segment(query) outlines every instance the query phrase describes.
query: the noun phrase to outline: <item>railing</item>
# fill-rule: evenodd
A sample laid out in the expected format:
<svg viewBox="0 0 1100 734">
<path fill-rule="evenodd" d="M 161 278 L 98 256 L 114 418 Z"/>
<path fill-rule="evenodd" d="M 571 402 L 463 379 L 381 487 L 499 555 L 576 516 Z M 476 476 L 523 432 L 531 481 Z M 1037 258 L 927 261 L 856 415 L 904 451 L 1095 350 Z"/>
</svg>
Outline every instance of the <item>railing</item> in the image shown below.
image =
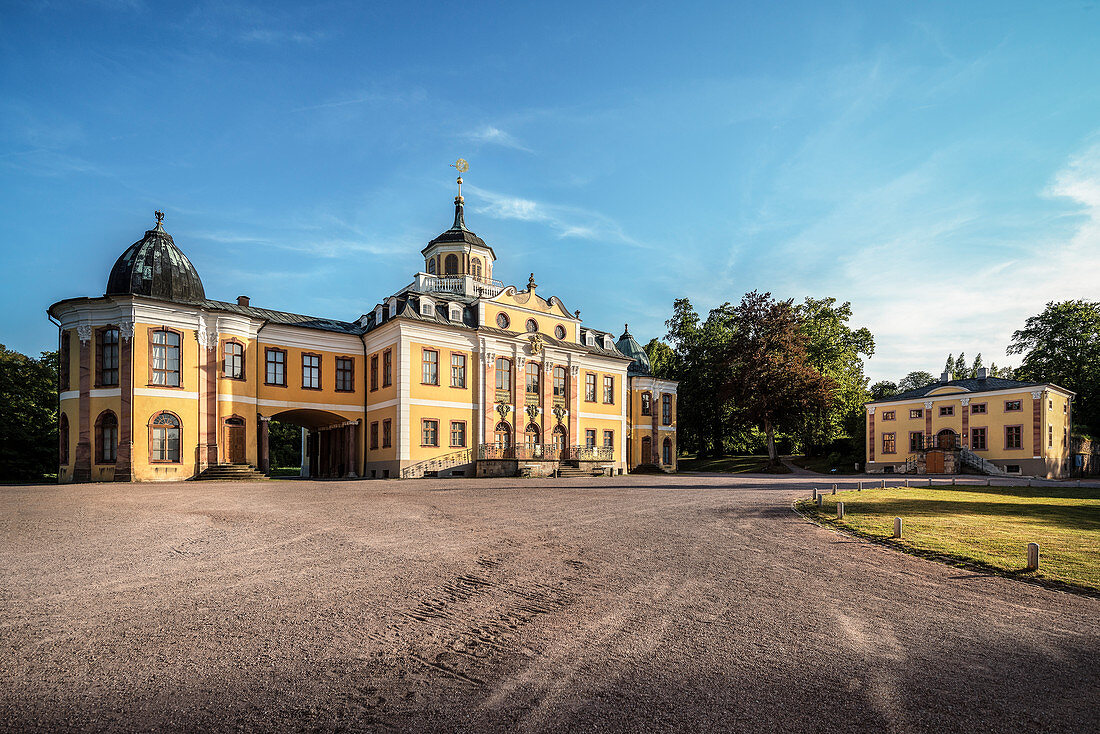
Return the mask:
<svg viewBox="0 0 1100 734">
<path fill-rule="evenodd" d="M 567 460 L 572 461 L 609 461 L 614 460 L 614 449 L 611 447 L 591 447 L 573 446 L 568 449 L 569 454 Z"/>
<path fill-rule="evenodd" d="M 960 453 L 960 457 L 964 465 L 968 466 L 988 475 L 1006 475 L 1005 470 L 966 448 L 961 448 Z"/>
<path fill-rule="evenodd" d="M 479 460 L 509 459 L 532 460 L 545 460 L 562 461 L 566 456 L 567 449 L 559 444 L 526 444 L 522 444 L 505 446 L 496 444 L 482 444 L 478 446 L 477 456 Z"/>
<path fill-rule="evenodd" d="M 401 479 L 424 477 L 427 472 L 436 471 L 466 464 L 472 462 L 472 449 L 465 449 L 422 461 L 402 469 L 401 474 Z"/>
<path fill-rule="evenodd" d="M 449 293 L 459 295 L 482 297 L 494 297 L 504 288 L 503 283 L 497 280 L 466 275 L 432 275 L 425 273 L 418 273 L 416 277 L 415 288 L 422 292 Z"/>
<path fill-rule="evenodd" d="M 910 449 L 915 451 L 935 449 L 952 450 L 962 448 L 961 444 L 957 435 L 953 434 L 949 436 L 925 436 L 920 445 L 916 446 L 910 445 Z"/>
</svg>

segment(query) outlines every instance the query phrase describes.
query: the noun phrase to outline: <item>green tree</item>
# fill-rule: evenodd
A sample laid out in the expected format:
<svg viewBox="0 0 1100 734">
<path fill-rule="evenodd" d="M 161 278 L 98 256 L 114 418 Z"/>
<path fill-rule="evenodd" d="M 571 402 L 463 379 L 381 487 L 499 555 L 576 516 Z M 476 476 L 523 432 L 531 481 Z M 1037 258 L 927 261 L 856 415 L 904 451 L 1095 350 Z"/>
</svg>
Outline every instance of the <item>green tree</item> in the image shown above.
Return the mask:
<svg viewBox="0 0 1100 734">
<path fill-rule="evenodd" d="M 831 398 L 823 408 L 805 412 L 800 430 L 804 452 L 812 453 L 849 431 L 852 424 L 863 421 L 863 405 L 870 397 L 867 386 L 870 380 L 865 376 L 863 358 L 874 355 L 874 338 L 867 328 L 853 329 L 849 324 L 852 313 L 849 301 L 838 305 L 835 298 L 816 299 L 807 297 L 797 310 L 809 364 L 829 380 L 833 387 Z"/>
<path fill-rule="evenodd" d="M 719 383 L 721 398 L 733 401 L 735 421 L 745 427 L 756 427 L 764 432 L 770 461 L 774 464 L 779 460 L 775 440 L 777 431 L 792 431 L 804 424 L 806 416 L 826 409 L 834 398 L 836 385 L 812 365 L 807 347 L 808 340 L 799 313 L 792 300 L 776 301 L 769 293 L 753 292 L 745 295 L 737 308 L 725 307 L 724 317 L 729 319 L 727 343 L 722 347 L 724 372 Z"/>
<path fill-rule="evenodd" d="M 0 345 L 0 479 L 19 481 L 40 481 L 56 473 L 58 465 L 58 352 L 43 352 L 37 360 Z"/>
<path fill-rule="evenodd" d="M 955 368 L 955 362 L 953 354 L 949 354 L 946 361 L 943 371 L 948 373 L 952 373 Z"/>
<path fill-rule="evenodd" d="M 970 376 L 970 371 L 967 366 L 964 352 L 960 352 L 959 356 L 955 361 L 954 367 L 951 371 L 954 379 L 964 379 Z"/>
<path fill-rule="evenodd" d="M 301 428 L 294 424 L 286 423 L 273 419 L 269 424 L 269 447 L 271 467 L 293 467 L 301 465 Z"/>
<path fill-rule="evenodd" d="M 1018 379 L 1051 382 L 1076 392 L 1075 414 L 1078 427 L 1093 435 L 1100 433 L 1100 302 L 1074 300 L 1061 302 L 1049 302 L 1042 313 L 1028 318 L 1023 329 L 1015 331 L 1006 353 L 1024 355 L 1020 367 L 1015 371 Z"/>
<path fill-rule="evenodd" d="M 655 377 L 663 379 L 676 379 L 672 376 L 677 375 L 676 355 L 670 346 L 661 340 L 655 338 L 650 340 L 644 348 L 651 365 L 652 372 Z"/>
<path fill-rule="evenodd" d="M 976 355 L 971 367 L 969 376 L 973 378 L 978 376 L 977 375 L 978 370 L 984 366 L 981 353 L 980 352 Z"/>
<path fill-rule="evenodd" d="M 897 395 L 900 391 L 896 383 L 889 381 L 880 381 L 873 384 L 870 389 L 870 396 L 872 400 L 879 400 Z"/>
<path fill-rule="evenodd" d="M 912 371 L 899 382 L 898 386 L 899 392 L 905 392 L 927 386 L 936 382 L 936 378 L 928 372 L 922 371 Z"/>
</svg>

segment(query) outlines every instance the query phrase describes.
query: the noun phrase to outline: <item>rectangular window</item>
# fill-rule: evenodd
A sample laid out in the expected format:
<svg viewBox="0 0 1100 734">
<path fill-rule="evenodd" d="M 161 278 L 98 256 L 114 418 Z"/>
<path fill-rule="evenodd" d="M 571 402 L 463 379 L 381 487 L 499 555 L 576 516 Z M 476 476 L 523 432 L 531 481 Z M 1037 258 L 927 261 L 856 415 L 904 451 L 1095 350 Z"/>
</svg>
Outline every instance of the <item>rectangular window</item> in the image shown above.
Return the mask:
<svg viewBox="0 0 1100 734">
<path fill-rule="evenodd" d="M 910 419 L 918 419 L 923 417 L 923 409 L 911 409 L 909 412 Z"/>
<path fill-rule="evenodd" d="M 566 394 L 566 372 L 564 367 L 554 367 L 553 372 L 553 398 L 564 400 Z"/>
<path fill-rule="evenodd" d="M 1053 448 L 1053 426 L 1048 426 L 1048 448 Z"/>
<path fill-rule="evenodd" d="M 376 354 L 371 356 L 370 369 L 370 390 L 374 391 L 378 389 L 378 376 L 379 366 L 378 355 Z"/>
<path fill-rule="evenodd" d="M 672 419 L 672 398 L 670 394 L 662 394 L 662 421 L 663 425 L 671 425 Z"/>
<path fill-rule="evenodd" d="M 163 329 L 153 331 L 151 360 L 152 384 L 171 387 L 179 387 L 181 370 L 180 359 L 180 337 L 179 333 Z"/>
<path fill-rule="evenodd" d="M 605 430 L 603 433 L 603 447 L 609 449 L 614 449 L 614 431 L 610 430 Z"/>
<path fill-rule="evenodd" d="M 1022 426 L 1007 426 L 1005 429 L 1005 449 L 1022 449 Z"/>
<path fill-rule="evenodd" d="M 531 361 L 526 364 L 525 371 L 525 393 L 528 395 L 539 396 L 540 390 L 541 364 Z"/>
<path fill-rule="evenodd" d="M 463 421 L 451 421 L 450 426 L 450 447 L 462 448 L 466 446 L 466 423 Z"/>
<path fill-rule="evenodd" d="M 987 446 L 987 432 L 986 428 L 983 427 L 979 428 L 971 428 L 971 448 L 974 450 L 986 450 Z"/>
<path fill-rule="evenodd" d="M 882 436 L 882 454 L 892 454 L 896 453 L 896 441 L 895 443 L 896 433 L 884 433 Z"/>
<path fill-rule="evenodd" d="M 615 402 L 614 397 L 614 377 L 606 374 L 603 379 L 603 386 L 604 390 L 603 401 L 606 404 L 612 404 Z"/>
<path fill-rule="evenodd" d="M 97 331 L 97 384 L 101 386 L 113 386 L 118 385 L 119 345 L 119 330 L 111 327 Z"/>
<path fill-rule="evenodd" d="M 375 421 L 370 424 L 370 449 L 377 449 L 379 444 L 379 423 Z"/>
<path fill-rule="evenodd" d="M 422 419 L 422 446 L 434 447 L 438 445 L 438 421 L 431 419 Z"/>
<path fill-rule="evenodd" d="M 977 404 L 970 404 L 970 410 L 971 414 L 987 414 L 987 404 L 983 403 L 979 403 Z"/>
<path fill-rule="evenodd" d="M 383 352 L 382 386 L 387 387 L 391 385 L 392 381 L 392 351 L 388 349 Z"/>
<path fill-rule="evenodd" d="M 346 357 L 337 357 L 335 361 L 335 374 L 336 378 L 335 387 L 336 391 L 341 392 L 352 392 L 354 389 L 354 362 L 352 358 Z"/>
<path fill-rule="evenodd" d="M 1022 400 L 1012 400 L 1010 401 L 1005 401 L 1004 406 L 1004 412 L 1014 412 L 1022 410 Z"/>
<path fill-rule="evenodd" d="M 939 416 L 952 416 L 954 413 L 954 406 L 942 406 L 939 410 Z"/>
<path fill-rule="evenodd" d="M 283 350 L 272 348 L 265 349 L 266 371 L 265 383 L 269 385 L 286 386 L 286 352 Z"/>
<path fill-rule="evenodd" d="M 451 355 L 451 387 L 458 388 L 466 388 L 466 355 L 453 353 Z"/>
<path fill-rule="evenodd" d="M 585 402 L 596 402 L 596 375 L 592 373 L 586 373 L 585 380 Z"/>
<path fill-rule="evenodd" d="M 392 446 L 392 423 L 390 419 L 385 419 L 382 423 L 382 448 L 388 448 Z"/>
<path fill-rule="evenodd" d="M 439 373 L 438 352 L 434 350 L 422 349 L 422 384 L 439 385 Z"/>
<path fill-rule="evenodd" d="M 652 395 L 648 392 L 643 392 L 641 395 L 641 416 L 652 416 Z"/>
<path fill-rule="evenodd" d="M 226 341 L 223 347 L 223 374 L 225 378 L 232 379 L 244 379 L 243 345 L 238 342 L 232 341 Z"/>
<path fill-rule="evenodd" d="M 883 411 L 881 419 L 885 421 L 890 421 L 895 420 L 895 415 L 896 415 L 895 411 Z"/>
<path fill-rule="evenodd" d="M 302 354 L 302 387 L 306 389 L 321 389 L 321 356 L 316 354 L 307 354 Z"/>
<path fill-rule="evenodd" d="M 71 335 L 69 331 L 62 331 L 61 334 L 59 354 L 59 390 L 64 391 L 68 390 L 70 385 L 70 345 Z"/>
<path fill-rule="evenodd" d="M 923 432 L 919 431 L 913 431 L 909 433 L 909 448 L 910 452 L 915 452 L 923 449 Z"/>
<path fill-rule="evenodd" d="M 589 448 L 594 448 L 596 445 L 596 429 L 586 429 L 585 433 L 586 447 Z"/>
</svg>

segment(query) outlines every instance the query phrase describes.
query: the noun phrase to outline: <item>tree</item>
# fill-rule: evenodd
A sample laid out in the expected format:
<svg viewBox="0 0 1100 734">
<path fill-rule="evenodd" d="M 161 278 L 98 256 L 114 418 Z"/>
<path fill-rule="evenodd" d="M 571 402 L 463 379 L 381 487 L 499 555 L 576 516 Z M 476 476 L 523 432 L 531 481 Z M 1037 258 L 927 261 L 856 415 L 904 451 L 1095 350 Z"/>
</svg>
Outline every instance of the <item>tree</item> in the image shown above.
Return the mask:
<svg viewBox="0 0 1100 734">
<path fill-rule="evenodd" d="M 954 379 L 964 379 L 970 376 L 970 371 L 967 366 L 964 352 L 960 352 L 951 371 Z"/>
<path fill-rule="evenodd" d="M 906 392 L 932 384 L 938 380 L 929 373 L 924 371 L 914 371 L 905 376 L 898 384 L 899 392 Z"/>
<path fill-rule="evenodd" d="M 654 337 L 644 348 L 650 363 L 654 377 L 665 379 L 674 379 L 677 369 L 675 353 L 669 345 Z"/>
<path fill-rule="evenodd" d="M 769 460 L 777 464 L 778 456 L 775 444 L 776 431 L 797 429 L 809 413 L 827 409 L 837 385 L 811 365 L 806 336 L 799 312 L 792 300 L 776 301 L 769 293 L 753 292 L 745 295 L 737 307 L 725 309 L 732 326 L 728 340 L 722 347 L 726 368 L 719 384 L 720 397 L 733 400 L 735 421 L 745 427 L 757 427 L 765 433 Z"/>
<path fill-rule="evenodd" d="M 890 381 L 880 381 L 873 384 L 870 389 L 870 394 L 871 400 L 879 400 L 897 395 L 899 391 L 898 385 Z"/>
<path fill-rule="evenodd" d="M 800 432 L 804 451 L 809 453 L 827 444 L 849 430 L 852 425 L 863 420 L 863 405 L 870 397 L 867 387 L 869 381 L 864 372 L 863 358 L 874 355 L 874 338 L 867 328 L 852 329 L 848 324 L 852 313 L 849 301 L 838 305 L 835 298 L 816 299 L 807 297 L 797 310 L 801 330 L 804 335 L 808 361 L 819 373 L 828 378 L 834 387 L 830 402 L 822 409 L 805 413 Z"/>
<path fill-rule="evenodd" d="M 56 473 L 58 465 L 58 352 L 43 352 L 37 360 L 0 345 L 0 479 L 20 481 L 42 481 L 48 476 Z"/>
<path fill-rule="evenodd" d="M 977 377 L 978 370 L 984 367 L 981 353 L 980 352 L 976 355 L 971 367 L 970 374 L 969 376 L 973 378 Z"/>
<path fill-rule="evenodd" d="M 955 361 L 952 354 L 949 354 L 946 361 L 945 366 L 943 371 L 948 373 L 952 373 L 955 368 Z"/>
<path fill-rule="evenodd" d="M 1075 300 L 1062 302 L 1049 302 L 1042 313 L 1028 318 L 1023 329 L 1015 331 L 1006 353 L 1025 355 L 1016 373 L 1018 379 L 1051 382 L 1076 392 L 1075 414 L 1078 426 L 1089 429 L 1093 435 L 1100 431 L 1100 302 Z"/>
</svg>

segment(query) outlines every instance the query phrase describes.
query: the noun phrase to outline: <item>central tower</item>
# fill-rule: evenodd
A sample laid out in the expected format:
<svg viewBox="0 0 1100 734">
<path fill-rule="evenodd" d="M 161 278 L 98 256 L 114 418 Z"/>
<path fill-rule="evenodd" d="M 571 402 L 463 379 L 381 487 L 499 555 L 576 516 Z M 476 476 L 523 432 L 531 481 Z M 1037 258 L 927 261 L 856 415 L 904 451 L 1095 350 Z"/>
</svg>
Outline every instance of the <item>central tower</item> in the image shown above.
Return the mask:
<svg viewBox="0 0 1100 734">
<path fill-rule="evenodd" d="M 452 227 L 430 241 L 422 251 L 425 261 L 425 273 L 435 276 L 470 276 L 479 282 L 491 283 L 495 258 L 494 250 L 474 233 L 466 227 L 464 220 L 464 199 L 460 192 L 463 181 L 461 174 L 457 179 L 459 194 L 454 198 L 455 208 L 454 222 Z M 460 159 L 453 165 L 462 173 L 469 169 L 466 161 Z"/>
</svg>

